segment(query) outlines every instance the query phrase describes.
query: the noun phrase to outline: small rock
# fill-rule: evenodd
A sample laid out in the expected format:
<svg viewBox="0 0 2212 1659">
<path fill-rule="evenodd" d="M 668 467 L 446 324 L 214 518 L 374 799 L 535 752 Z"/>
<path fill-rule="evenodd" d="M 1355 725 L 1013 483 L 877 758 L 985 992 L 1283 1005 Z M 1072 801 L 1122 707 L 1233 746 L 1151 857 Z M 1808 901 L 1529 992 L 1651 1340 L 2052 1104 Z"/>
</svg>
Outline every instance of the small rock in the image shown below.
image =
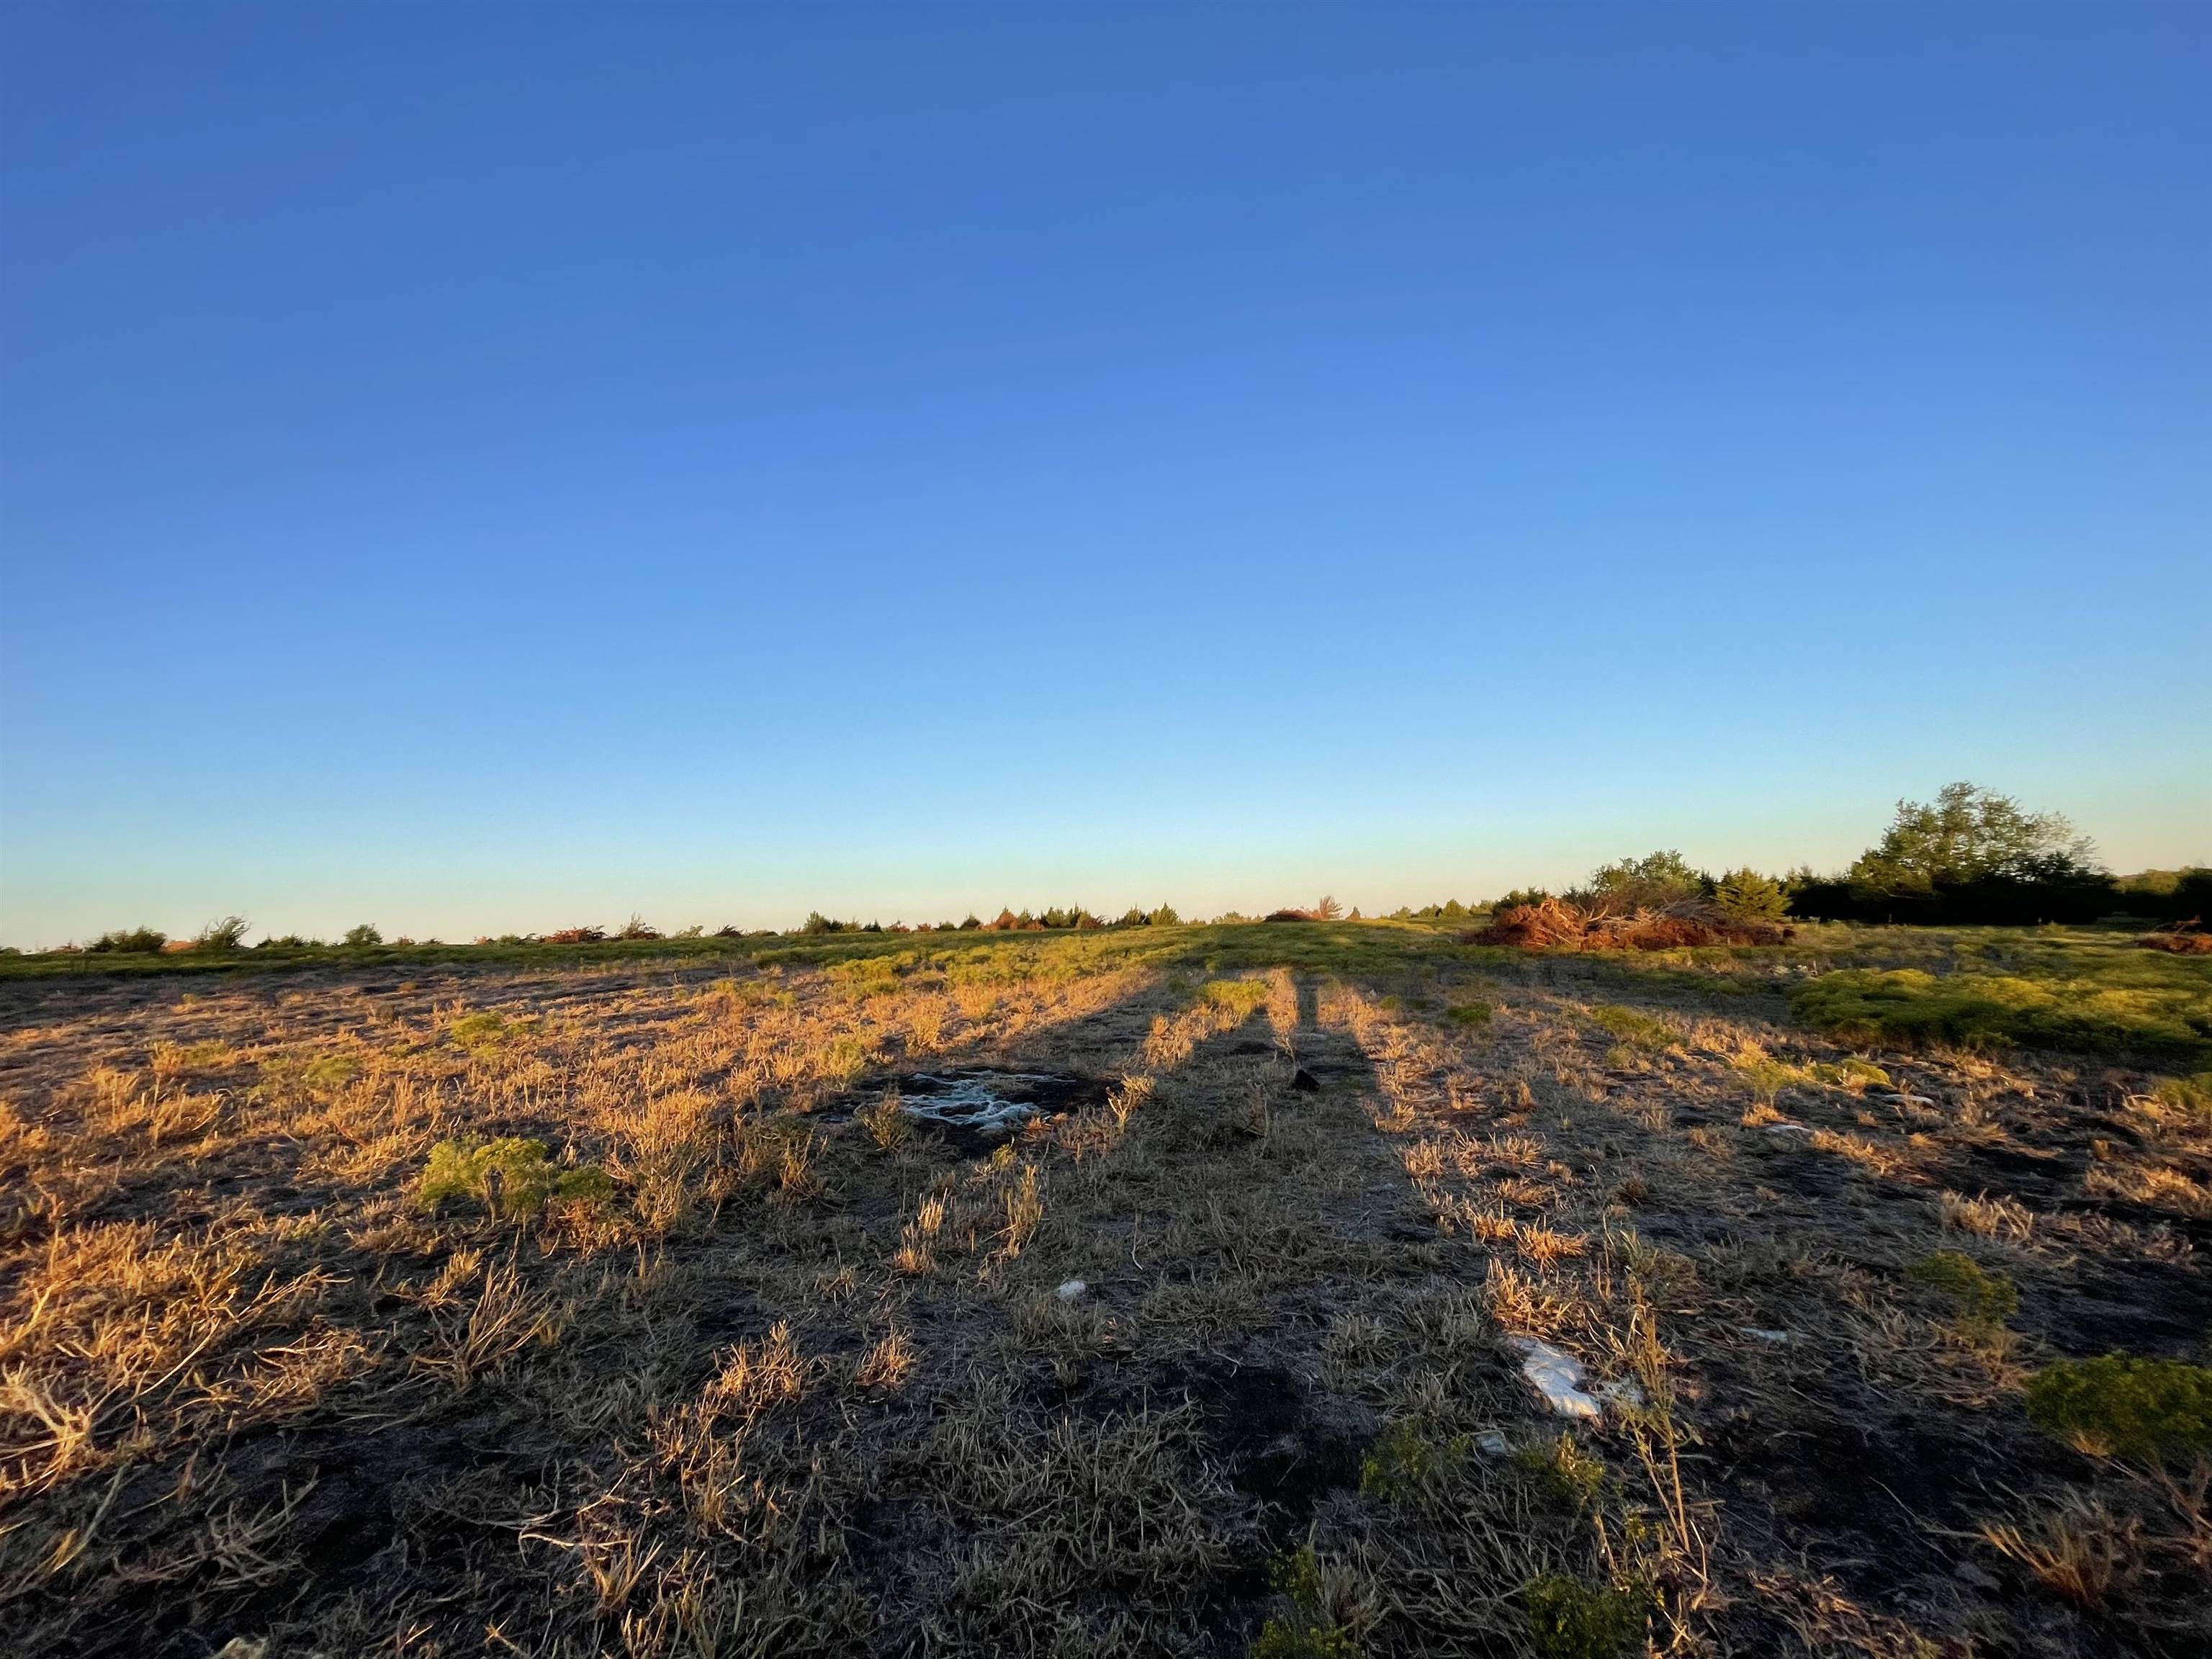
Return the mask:
<svg viewBox="0 0 2212 1659">
<path fill-rule="evenodd" d="M 1792 1121 L 1784 1121 L 1764 1125 L 1767 1133 L 1779 1139 L 1789 1140 L 1802 1137 L 1808 1139 L 1814 1132 L 1806 1126 Z"/>
<path fill-rule="evenodd" d="M 1494 1429 L 1479 1431 L 1474 1437 L 1474 1445 L 1483 1455 L 1494 1459 L 1501 1459 L 1510 1455 L 1511 1449 L 1510 1443 L 1504 1432 Z"/>
<path fill-rule="evenodd" d="M 1304 1066 L 1294 1068 L 1291 1082 L 1292 1090 L 1300 1092 L 1319 1092 L 1322 1086 L 1317 1079 Z"/>
<path fill-rule="evenodd" d="M 1059 1285 L 1056 1291 L 1057 1297 L 1063 1302 L 1073 1302 L 1086 1294 L 1088 1288 L 1086 1282 L 1080 1279 L 1070 1279 Z"/>
</svg>

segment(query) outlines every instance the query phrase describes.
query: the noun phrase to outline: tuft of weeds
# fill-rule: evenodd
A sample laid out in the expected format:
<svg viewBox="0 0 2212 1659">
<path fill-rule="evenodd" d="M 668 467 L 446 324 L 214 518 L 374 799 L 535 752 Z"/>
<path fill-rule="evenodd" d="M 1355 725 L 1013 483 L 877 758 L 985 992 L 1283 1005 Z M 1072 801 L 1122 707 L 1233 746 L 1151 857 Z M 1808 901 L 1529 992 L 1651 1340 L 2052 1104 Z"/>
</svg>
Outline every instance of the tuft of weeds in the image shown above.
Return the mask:
<svg viewBox="0 0 2212 1659">
<path fill-rule="evenodd" d="M 447 1024 L 447 1037 L 453 1045 L 477 1056 L 490 1054 L 529 1032 L 537 1022 L 528 1019 L 511 1022 L 495 1011 L 486 1010 L 457 1017 Z"/>
<path fill-rule="evenodd" d="M 1538 1653 L 1547 1659 L 1616 1659 L 1641 1646 L 1649 1619 L 1650 1598 L 1640 1592 L 1589 1583 L 1556 1571 L 1539 1575 L 1523 1588 L 1530 1638 Z"/>
<path fill-rule="evenodd" d="M 1351 1629 L 1330 1618 L 1319 1560 L 1311 1544 L 1275 1561 L 1270 1571 L 1270 1583 L 1291 1604 L 1287 1613 L 1268 1619 L 1250 1648 L 1251 1659 L 1363 1659 L 1364 1649 Z"/>
<path fill-rule="evenodd" d="M 551 1201 L 599 1202 L 612 1195 L 612 1182 L 596 1164 L 562 1169 L 552 1164 L 544 1142 L 519 1137 L 482 1140 L 464 1138 L 444 1140 L 432 1148 L 417 1193 L 418 1204 L 428 1211 L 458 1199 L 476 1202 L 495 1217 L 528 1220 Z"/>
<path fill-rule="evenodd" d="M 1853 1056 L 1838 1063 L 1817 1062 L 1809 1066 L 1810 1074 L 1816 1082 L 1856 1092 L 1868 1087 L 1890 1087 L 1892 1083 L 1890 1074 L 1881 1066 Z"/>
<path fill-rule="evenodd" d="M 1965 1331 L 1993 1334 L 2019 1309 L 2019 1291 L 2008 1278 L 1986 1270 L 1967 1255 L 1954 1250 L 1937 1250 L 1920 1258 L 1905 1270 L 1907 1279 L 1925 1288 L 1948 1304 L 1957 1324 Z"/>
<path fill-rule="evenodd" d="M 1593 1507 L 1602 1489 L 1607 1472 L 1603 1462 L 1583 1449 L 1571 1433 L 1562 1432 L 1556 1440 L 1517 1450 L 1514 1461 L 1547 1497 L 1560 1508 L 1575 1513 Z"/>
<path fill-rule="evenodd" d="M 914 1122 L 904 1109 L 899 1090 L 894 1085 L 878 1101 L 859 1109 L 854 1115 L 876 1146 L 885 1151 L 895 1151 L 910 1138 Z"/>
<path fill-rule="evenodd" d="M 1494 1012 L 1493 1004 L 1478 998 L 1452 1003 L 1445 1009 L 1445 1018 L 1450 1024 L 1473 1030 L 1486 1029 L 1492 1023 Z"/>
<path fill-rule="evenodd" d="M 1390 1504 L 1405 1504 L 1434 1493 L 1440 1482 L 1463 1468 L 1473 1449 L 1472 1437 L 1462 1433 L 1440 1441 L 1433 1437 L 1432 1426 L 1425 1418 L 1417 1416 L 1392 1423 L 1374 1442 L 1363 1460 L 1360 1485 L 1362 1494 Z"/>
</svg>

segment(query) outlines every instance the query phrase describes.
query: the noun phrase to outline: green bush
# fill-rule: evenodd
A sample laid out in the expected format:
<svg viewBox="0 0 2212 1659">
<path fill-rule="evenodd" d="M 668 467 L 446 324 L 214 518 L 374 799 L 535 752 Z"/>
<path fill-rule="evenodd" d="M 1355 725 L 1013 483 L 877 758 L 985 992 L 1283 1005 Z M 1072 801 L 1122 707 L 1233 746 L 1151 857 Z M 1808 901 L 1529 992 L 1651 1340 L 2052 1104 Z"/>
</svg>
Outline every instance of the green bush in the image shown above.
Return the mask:
<svg viewBox="0 0 2212 1659">
<path fill-rule="evenodd" d="M 2212 1457 L 2212 1369 L 2179 1362 L 2113 1353 L 2086 1361 L 2058 1361 L 2037 1374 L 2027 1389 L 2025 1403 L 2029 1417 L 2039 1427 L 2091 1455 L 2114 1457 L 2148 1466 Z"/>
<path fill-rule="evenodd" d="M 563 1170 L 551 1164 L 544 1143 L 531 1139 L 507 1138 L 483 1141 L 465 1138 L 444 1140 L 432 1149 L 418 1192 L 419 1205 L 431 1210 L 455 1199 L 474 1201 L 495 1216 L 528 1220 L 551 1200 L 600 1201 L 612 1194 L 612 1182 L 596 1164 Z"/>
<path fill-rule="evenodd" d="M 204 951 L 228 951 L 239 949 L 250 924 L 245 917 L 232 915 L 205 926 L 196 939 L 194 948 Z"/>
<path fill-rule="evenodd" d="M 1494 1011 L 1492 1003 L 1480 1000 L 1470 1000 L 1452 1004 L 1446 1009 L 1446 1018 L 1452 1024 L 1472 1028 L 1484 1028 L 1491 1023 Z"/>
<path fill-rule="evenodd" d="M 364 923 L 348 929 L 343 936 L 342 942 L 345 946 L 356 948 L 380 945 L 383 942 L 383 937 L 378 928 L 373 925 Z"/>
<path fill-rule="evenodd" d="M 1442 1443 L 1429 1438 L 1424 1422 L 1410 1418 L 1393 1424 L 1374 1442 L 1363 1462 L 1360 1489 L 1364 1495 L 1389 1502 L 1403 1502 L 1433 1488 L 1439 1480 L 1463 1467 L 1472 1449 L 1472 1439 L 1463 1433 Z"/>
<path fill-rule="evenodd" d="M 1583 1450 L 1571 1434 L 1563 1432 L 1556 1441 L 1520 1449 L 1515 1455 L 1515 1462 L 1534 1480 L 1540 1490 L 1562 1508 L 1577 1511 L 1595 1503 L 1604 1484 L 1605 1467 L 1601 1460 Z"/>
<path fill-rule="evenodd" d="M 1274 1589 L 1290 1600 L 1292 1607 L 1287 1614 L 1269 1619 L 1250 1648 L 1251 1659 L 1361 1659 L 1363 1648 L 1349 1630 L 1327 1619 L 1318 1560 L 1310 1545 L 1276 1561 L 1269 1575 Z"/>
<path fill-rule="evenodd" d="M 167 934 L 146 926 L 131 929 L 110 931 L 83 946 L 88 953 L 158 953 L 167 945 Z"/>
<path fill-rule="evenodd" d="M 1967 1255 L 1955 1250 L 1939 1250 L 1917 1260 L 1905 1269 L 1906 1279 L 1931 1291 L 1949 1304 L 1961 1325 L 1980 1328 L 1997 1328 L 2019 1309 L 2018 1291 L 2008 1278 L 1988 1272 Z"/>
<path fill-rule="evenodd" d="M 1615 1659 L 1641 1644 L 1648 1621 L 1649 1599 L 1640 1593 L 1589 1584 L 1563 1573 L 1547 1572 L 1530 1581 L 1524 1588 L 1531 1637 L 1537 1651 L 1547 1659 Z"/>
<path fill-rule="evenodd" d="M 481 1011 L 455 1018 L 448 1027 L 447 1036 L 457 1046 L 479 1055 L 488 1054 L 528 1030 L 535 1021 L 525 1020 L 511 1023 L 495 1011 Z"/>
</svg>

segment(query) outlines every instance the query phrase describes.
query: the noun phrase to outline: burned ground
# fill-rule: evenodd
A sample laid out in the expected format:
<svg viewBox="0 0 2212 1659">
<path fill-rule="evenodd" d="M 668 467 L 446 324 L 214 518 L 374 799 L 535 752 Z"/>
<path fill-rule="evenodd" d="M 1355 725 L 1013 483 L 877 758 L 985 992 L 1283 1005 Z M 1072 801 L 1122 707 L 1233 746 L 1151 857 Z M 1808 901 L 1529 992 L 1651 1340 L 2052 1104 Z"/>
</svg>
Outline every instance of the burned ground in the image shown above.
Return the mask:
<svg viewBox="0 0 2212 1659">
<path fill-rule="evenodd" d="M 2160 1079 L 2176 1059 L 1851 1042 L 1790 1024 L 1787 993 L 1808 971 L 1891 965 L 1897 936 L 1830 929 L 1806 947 L 1632 961 L 1515 956 L 1413 928 L 1297 924 L 1012 941 L 898 942 L 731 961 L 327 966 L 285 974 L 0 983 L 0 1631 L 22 1652 L 252 1654 L 1502 1654 L 1537 1651 L 1528 1608 L 1547 1583 L 1621 1600 L 1661 1651 L 2068 1655 L 2195 1651 L 2209 1635 L 2206 1522 L 2176 1480 L 2082 1455 L 2028 1423 L 2021 1392 L 2037 1366 L 2113 1349 L 2203 1363 L 2211 1306 L 2212 1124 Z M 1031 1077 L 1030 1114 L 1000 1133 L 951 1133 L 897 1107 L 985 1073 Z M 1614 1391 L 1600 1423 L 1554 1417 L 1521 1375 L 1515 1337 L 1555 1343 Z M 2013 1293 L 1999 1317 L 1978 1316 L 1922 1267 L 1950 1251 Z"/>
</svg>

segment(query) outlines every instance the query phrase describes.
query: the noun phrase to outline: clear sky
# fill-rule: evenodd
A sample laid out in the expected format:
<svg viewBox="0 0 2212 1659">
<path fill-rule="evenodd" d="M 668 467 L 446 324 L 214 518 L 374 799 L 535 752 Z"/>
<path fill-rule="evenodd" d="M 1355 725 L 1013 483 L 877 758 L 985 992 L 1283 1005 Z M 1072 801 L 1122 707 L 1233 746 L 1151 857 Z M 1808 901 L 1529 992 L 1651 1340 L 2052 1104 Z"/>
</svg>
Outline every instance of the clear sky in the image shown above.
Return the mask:
<svg viewBox="0 0 2212 1659">
<path fill-rule="evenodd" d="M 1704 865 L 1840 865 L 1876 835 L 1895 802 L 1964 776 L 2069 814 L 2123 869 L 2212 855 L 2212 5 L 1069 6 L 0 6 L 0 940 L 29 946 L 140 921 L 182 933 L 234 910 L 264 929 L 328 933 L 356 921 L 449 938 L 590 922 L 790 924 L 810 908 L 891 920 L 1042 902 L 1255 908 L 1332 893 L 1371 909 L 1574 878 L 1602 859 L 1668 845 Z"/>
</svg>

